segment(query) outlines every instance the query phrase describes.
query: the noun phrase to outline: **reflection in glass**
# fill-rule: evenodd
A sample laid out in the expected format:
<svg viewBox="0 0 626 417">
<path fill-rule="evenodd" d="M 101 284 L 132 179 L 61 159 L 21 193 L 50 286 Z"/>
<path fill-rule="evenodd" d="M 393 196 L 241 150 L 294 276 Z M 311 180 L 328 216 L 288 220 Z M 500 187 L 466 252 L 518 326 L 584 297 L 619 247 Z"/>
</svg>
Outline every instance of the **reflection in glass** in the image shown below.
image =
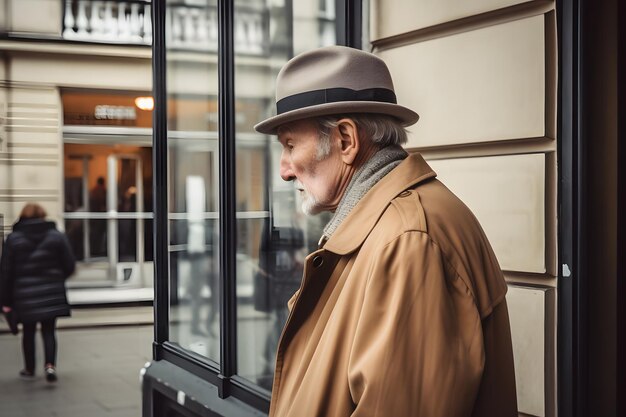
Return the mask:
<svg viewBox="0 0 626 417">
<path fill-rule="evenodd" d="M 278 174 L 279 147 L 273 138 L 255 133 L 253 126 L 273 112 L 275 78 L 280 66 L 295 54 L 321 46 L 335 43 L 335 0 L 274 1 L 254 0 L 236 0 L 234 26 L 235 61 L 236 195 L 237 225 L 236 283 L 237 305 L 237 374 L 270 390 L 277 342 L 287 316 L 286 303 L 300 284 L 304 256 L 315 248 L 325 220 L 321 217 L 307 218 L 300 211 L 295 190 L 292 185 L 281 180 Z M 168 119 L 168 184 L 170 276 L 170 339 L 185 348 L 219 363 L 219 307 L 220 277 L 218 266 L 218 88 L 217 47 L 218 33 L 216 0 L 168 1 L 166 20 Z"/>
<path fill-rule="evenodd" d="M 89 258 L 94 259 L 101 259 L 107 257 L 107 225 L 106 220 L 102 219 L 91 219 L 89 222 L 89 250 L 90 254 Z M 107 211 L 107 201 L 106 176 L 98 176 L 96 183 L 89 191 L 89 198 L 88 211 L 95 213 L 103 213 Z"/>
<path fill-rule="evenodd" d="M 175 135 L 171 131 L 169 152 L 170 160 L 170 187 L 169 208 L 170 226 L 171 300 L 171 318 L 170 329 L 171 339 L 186 348 L 219 362 L 219 282 L 217 246 L 213 243 L 217 241 L 217 145 L 215 137 L 185 137 L 186 132 L 179 132 Z"/>
<path fill-rule="evenodd" d="M 168 117 L 168 199 L 170 271 L 170 340 L 185 348 L 216 362 L 220 360 L 219 337 L 219 277 L 217 244 L 218 230 L 217 218 L 218 204 L 218 168 L 217 115 L 218 73 L 216 52 L 217 42 L 217 1 L 199 0 L 192 2 L 167 0 L 166 25 Z"/>
<path fill-rule="evenodd" d="M 272 2 L 272 7 L 265 7 L 266 2 L 249 0 L 236 0 L 235 5 L 235 29 L 254 26 L 251 22 L 263 22 L 262 30 L 249 31 L 247 37 L 242 33 L 235 37 L 236 92 L 237 248 L 237 276 L 238 374 L 269 390 L 271 390 L 275 356 L 279 337 L 288 315 L 287 302 L 299 287 L 304 257 L 315 249 L 327 216 L 305 217 L 300 209 L 297 193 L 292 184 L 282 181 L 278 171 L 281 148 L 272 137 L 255 133 L 253 125 L 274 113 L 274 82 L 281 62 L 285 62 L 295 54 L 318 47 L 335 43 L 335 0 L 313 0 Z M 267 65 L 251 60 L 251 56 L 268 58 Z"/>
</svg>

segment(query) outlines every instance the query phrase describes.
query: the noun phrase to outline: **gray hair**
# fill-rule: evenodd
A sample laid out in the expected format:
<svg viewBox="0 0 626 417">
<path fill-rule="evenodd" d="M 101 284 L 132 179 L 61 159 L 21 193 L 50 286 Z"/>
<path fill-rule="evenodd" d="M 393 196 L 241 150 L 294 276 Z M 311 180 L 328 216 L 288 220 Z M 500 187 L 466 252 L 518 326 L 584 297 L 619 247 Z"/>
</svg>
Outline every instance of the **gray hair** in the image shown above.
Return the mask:
<svg viewBox="0 0 626 417">
<path fill-rule="evenodd" d="M 316 118 L 318 126 L 319 136 L 317 155 L 318 160 L 323 159 L 330 154 L 331 148 L 331 143 L 330 139 L 331 131 L 338 126 L 338 121 L 343 118 L 348 118 L 354 121 L 360 134 L 380 148 L 396 145 L 401 145 L 407 142 L 407 130 L 404 128 L 399 120 L 391 116 L 376 114 L 353 114 L 324 116 Z"/>
</svg>

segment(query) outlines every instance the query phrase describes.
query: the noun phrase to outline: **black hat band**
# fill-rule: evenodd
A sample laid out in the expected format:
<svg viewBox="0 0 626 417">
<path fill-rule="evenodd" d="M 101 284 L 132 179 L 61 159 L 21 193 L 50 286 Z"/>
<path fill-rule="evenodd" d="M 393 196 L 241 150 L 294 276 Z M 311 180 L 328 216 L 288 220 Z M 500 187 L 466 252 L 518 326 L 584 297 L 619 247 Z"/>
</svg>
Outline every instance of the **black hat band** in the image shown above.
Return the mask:
<svg viewBox="0 0 626 417">
<path fill-rule="evenodd" d="M 396 94 L 391 90 L 383 88 L 373 88 L 361 90 L 354 90 L 347 88 L 332 88 L 309 91 L 286 97 L 280 100 L 276 103 L 277 115 L 291 111 L 316 105 L 347 101 L 367 101 L 397 104 Z"/>
</svg>

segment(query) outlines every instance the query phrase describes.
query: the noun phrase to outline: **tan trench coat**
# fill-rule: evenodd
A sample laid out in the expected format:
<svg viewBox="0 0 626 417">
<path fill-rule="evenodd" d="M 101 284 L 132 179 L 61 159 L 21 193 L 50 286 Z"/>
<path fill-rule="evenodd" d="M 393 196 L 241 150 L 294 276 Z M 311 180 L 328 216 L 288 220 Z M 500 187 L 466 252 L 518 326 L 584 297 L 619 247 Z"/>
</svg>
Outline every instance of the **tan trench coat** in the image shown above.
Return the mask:
<svg viewBox="0 0 626 417">
<path fill-rule="evenodd" d="M 465 205 L 435 178 L 435 174 L 418 153 L 407 158 L 368 192 L 322 248 L 307 257 L 301 286 L 289 303 L 291 312 L 278 347 L 270 417 L 367 416 L 420 417 L 487 416 L 507 417 L 517 415 L 515 384 L 509 322 L 505 298 L 507 288 L 495 256 L 478 222 Z"/>
</svg>

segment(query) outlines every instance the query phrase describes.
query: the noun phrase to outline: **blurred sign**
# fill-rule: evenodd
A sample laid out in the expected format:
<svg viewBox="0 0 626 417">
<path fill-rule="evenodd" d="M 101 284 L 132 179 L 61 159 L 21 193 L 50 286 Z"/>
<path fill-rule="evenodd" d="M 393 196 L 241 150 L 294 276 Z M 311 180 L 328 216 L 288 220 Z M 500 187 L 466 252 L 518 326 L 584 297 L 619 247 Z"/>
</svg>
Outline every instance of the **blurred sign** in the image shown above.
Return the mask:
<svg viewBox="0 0 626 417">
<path fill-rule="evenodd" d="M 62 100 L 65 125 L 100 125 L 134 127 L 152 127 L 152 112 L 150 108 L 142 109 L 136 105 L 137 98 L 146 98 L 147 93 L 140 93 L 130 94 L 126 92 L 106 92 L 69 90 L 62 92 Z"/>
<path fill-rule="evenodd" d="M 94 113 L 96 119 L 119 120 L 136 120 L 137 117 L 136 112 L 134 107 L 124 106 L 97 105 L 96 105 Z"/>
</svg>

